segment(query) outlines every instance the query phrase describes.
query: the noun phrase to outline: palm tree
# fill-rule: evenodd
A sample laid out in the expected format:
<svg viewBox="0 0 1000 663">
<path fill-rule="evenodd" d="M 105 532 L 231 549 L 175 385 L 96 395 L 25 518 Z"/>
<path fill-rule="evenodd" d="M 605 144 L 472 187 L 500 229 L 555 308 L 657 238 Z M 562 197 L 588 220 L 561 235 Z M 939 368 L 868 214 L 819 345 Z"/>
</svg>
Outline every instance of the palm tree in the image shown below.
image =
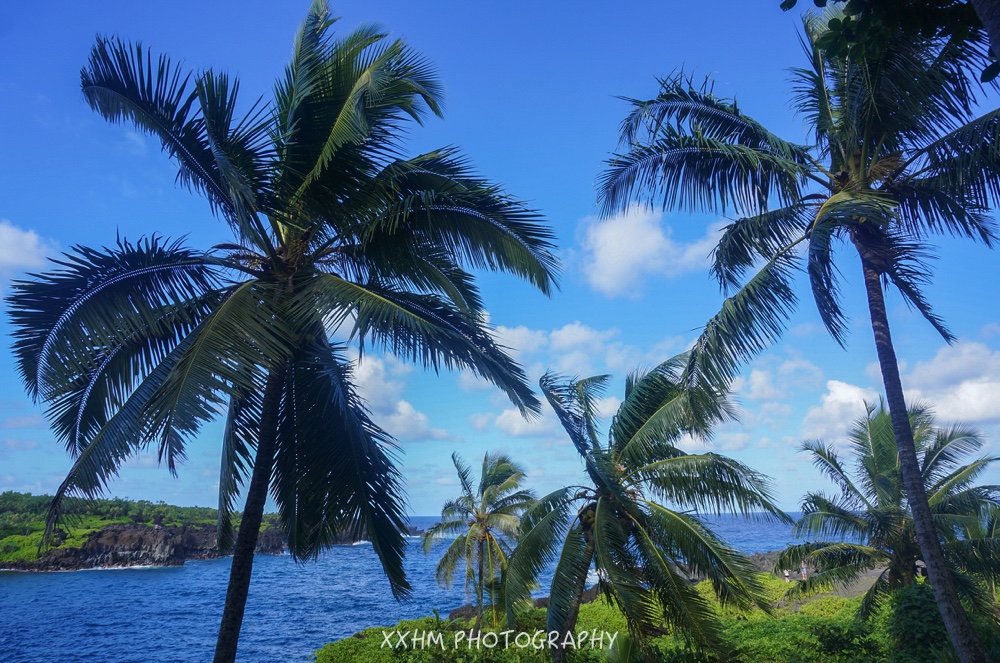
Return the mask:
<svg viewBox="0 0 1000 663">
<path fill-rule="evenodd" d="M 428 553 L 433 542 L 438 538 L 455 536 L 437 565 L 436 574 L 439 583 L 448 587 L 460 563 L 465 560 L 465 591 L 474 590 L 476 598 L 477 628 L 482 620 L 484 612 L 484 591 L 490 589 L 493 626 L 498 624 L 497 601 L 497 584 L 506 568 L 513 544 L 517 537 L 521 515 L 534 501 L 534 492 L 520 488 L 526 476 L 522 467 L 503 454 L 485 453 L 478 488 L 473 488 L 471 468 L 454 452 L 452 457 L 462 488 L 462 493 L 458 498 L 448 501 L 442 508 L 441 521 L 428 529 L 423 538 L 424 552 Z"/>
<path fill-rule="evenodd" d="M 845 244 L 860 258 L 872 329 L 918 541 L 940 610 L 957 653 L 967 663 L 987 660 L 956 595 L 923 489 L 887 317 L 883 286 L 890 284 L 950 342 L 954 339 L 921 292 L 928 277 L 928 236 L 947 233 L 993 245 L 995 225 L 986 212 L 1000 196 L 1000 110 L 975 117 L 976 92 L 969 74 L 982 70 L 987 60 L 982 43 L 894 34 L 879 52 L 860 59 L 829 56 L 817 46 L 827 21 L 807 19 L 803 44 L 811 66 L 795 70 L 794 104 L 815 129 L 815 145 L 800 146 L 781 139 L 741 111 L 735 101 L 716 97 L 709 82 L 699 86 L 681 73 L 661 81 L 661 93 L 651 101 L 635 101 L 622 129 L 623 153 L 612 158 L 600 184 L 606 214 L 638 201 L 739 217 L 724 230 L 715 251 L 712 271 L 729 297 L 695 344 L 684 381 L 727 386 L 742 366 L 779 337 L 796 302 L 793 277 L 804 265 L 823 323 L 837 341 L 845 344 L 846 317 L 840 305 L 836 255 Z"/>
<path fill-rule="evenodd" d="M 562 488 L 544 497 L 522 517 L 520 541 L 508 565 L 505 588 L 509 624 L 514 622 L 515 610 L 530 596 L 529 592 L 540 570 L 557 558 L 549 599 L 546 630 L 567 633 L 573 630 L 590 569 L 595 569 L 601 592 L 624 614 L 630 632 L 639 639 L 660 632 L 664 622 L 697 647 L 718 649 L 721 633 L 712 608 L 690 583 L 688 573 L 708 578 L 723 606 L 767 608 L 751 565 L 744 557 L 717 538 L 697 516 L 695 511 L 734 512 L 771 520 L 791 521 L 774 504 L 765 478 L 735 460 L 711 453 L 687 455 L 674 444 L 684 432 L 707 436 L 714 421 L 729 417 L 729 407 L 720 394 L 709 389 L 686 390 L 679 381 L 688 358 L 683 355 L 671 359 L 647 373 L 632 373 L 626 380 L 625 398 L 611 422 L 606 444 L 599 441 L 595 406 L 609 376 L 570 380 L 548 373 L 540 380 L 540 386 L 585 464 L 589 484 Z M 566 652 L 553 649 L 554 660 L 562 660 Z"/>
<path fill-rule="evenodd" d="M 392 439 L 370 418 L 352 383 L 352 367 L 344 348 L 329 340 L 333 330 L 349 331 L 362 350 L 374 345 L 430 368 L 466 367 L 501 388 L 525 414 L 539 408 L 520 368 L 492 339 L 470 268 L 514 273 L 548 294 L 553 286 L 552 236 L 535 214 L 494 185 L 477 177 L 452 149 L 404 158 L 401 141 L 407 122 L 440 111 L 440 84 L 426 61 L 400 41 L 391 41 L 377 27 L 363 26 L 337 40 L 326 4 L 316 0 L 299 32 L 291 60 L 270 104 L 257 103 L 240 116 L 237 80 L 216 72 L 187 73 L 139 45 L 99 37 L 81 77 L 87 103 L 110 122 L 127 122 L 159 139 L 178 167 L 178 180 L 208 197 L 212 210 L 233 228 L 234 241 L 203 253 L 157 237 L 101 249 L 78 247 L 57 262 L 58 269 L 15 284 L 9 300 L 18 366 L 30 396 L 44 403 L 55 432 L 76 460 L 49 508 L 50 532 L 70 495 L 98 496 L 130 455 L 153 446 L 172 474 L 201 425 L 227 410 L 221 462 L 219 511 L 221 547 L 232 544 L 231 514 L 240 491 L 246 495 L 215 657 L 218 662 L 234 660 L 262 514 L 269 493 L 275 500 L 291 553 L 298 559 L 314 557 L 342 533 L 370 538 L 397 599 L 410 594 L 404 571 L 404 505 Z"/>
<path fill-rule="evenodd" d="M 853 477 L 833 446 L 818 440 L 804 442 L 801 449 L 812 454 L 814 464 L 838 486 L 841 495 L 829 496 L 819 492 L 809 492 L 802 501 L 802 517 L 794 527 L 800 536 L 820 536 L 828 539 L 791 546 L 777 560 L 774 569 L 797 568 L 803 561 L 822 571 L 790 589 L 787 595 L 793 597 L 850 583 L 871 569 L 883 569 L 863 598 L 858 615 L 865 619 L 893 590 L 914 583 L 918 574 L 917 562 L 922 559 L 900 471 L 900 461 L 890 416 L 883 403 L 869 405 L 850 431 L 847 450 L 853 458 Z M 991 588 L 1000 573 L 1000 544 L 991 518 L 1000 502 L 1000 485 L 977 486 L 973 484 L 999 457 L 984 457 L 962 465 L 962 459 L 980 449 L 985 442 L 980 432 L 965 426 L 937 427 L 929 408 L 912 404 L 908 411 L 926 494 L 959 595 L 984 615 L 993 616 L 994 597 L 978 582 L 984 579 Z"/>
</svg>

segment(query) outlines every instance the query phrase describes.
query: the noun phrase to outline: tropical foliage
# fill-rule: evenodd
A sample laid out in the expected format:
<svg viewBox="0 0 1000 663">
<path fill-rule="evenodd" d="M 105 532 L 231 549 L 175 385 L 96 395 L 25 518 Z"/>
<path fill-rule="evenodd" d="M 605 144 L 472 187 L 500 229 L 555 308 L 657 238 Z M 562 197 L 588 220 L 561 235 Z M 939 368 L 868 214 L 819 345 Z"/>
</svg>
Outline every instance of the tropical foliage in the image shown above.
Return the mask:
<svg viewBox="0 0 1000 663">
<path fill-rule="evenodd" d="M 690 574 L 706 577 L 722 606 L 769 609 L 748 560 L 716 537 L 694 512 L 699 511 L 728 512 L 772 520 L 788 519 L 773 503 L 765 478 L 735 460 L 711 453 L 687 454 L 675 445 L 684 432 L 707 436 L 714 422 L 729 416 L 729 405 L 717 391 L 684 389 L 679 380 L 688 359 L 682 354 L 647 372 L 628 375 L 624 400 L 611 421 L 606 444 L 599 441 L 596 405 L 609 376 L 570 380 L 548 373 L 540 381 L 542 390 L 584 462 L 589 484 L 562 488 L 540 499 L 522 518 L 520 542 L 511 558 L 505 582 L 508 621 L 512 624 L 540 569 L 556 561 L 547 610 L 547 630 L 565 632 L 573 630 L 590 570 L 595 570 L 600 591 L 624 616 L 629 631 L 641 642 L 667 627 L 694 646 L 708 650 L 720 648 L 720 631 L 714 610 L 687 580 Z"/>
<path fill-rule="evenodd" d="M 823 51 L 829 16 L 807 18 L 803 43 L 809 66 L 794 70 L 794 106 L 813 128 L 813 145 L 799 145 L 782 139 L 742 112 L 736 102 L 715 96 L 710 81 L 699 85 L 681 73 L 662 80 L 660 94 L 648 101 L 631 100 L 632 109 L 622 126 L 622 152 L 611 159 L 600 183 L 605 214 L 619 211 L 634 203 L 659 204 L 665 208 L 737 215 L 723 232 L 713 253 L 712 272 L 729 297 L 693 346 L 684 382 L 728 385 L 743 365 L 782 335 L 789 316 L 798 303 L 793 281 L 804 271 L 822 321 L 832 336 L 844 346 L 849 322 L 841 303 L 838 264 L 845 248 L 860 258 L 870 318 L 918 541 L 948 628 L 964 661 L 985 660 L 954 590 L 923 490 L 886 310 L 884 289 L 890 285 L 948 341 L 955 340 L 922 291 L 929 279 L 930 237 L 945 234 L 993 245 L 995 224 L 988 211 L 1000 196 L 1000 110 L 977 116 L 977 73 L 989 63 L 983 43 L 940 33 L 914 36 L 897 29 L 876 52 L 860 57 Z"/>
<path fill-rule="evenodd" d="M 405 158 L 401 144 L 407 123 L 440 112 L 441 86 L 426 60 L 370 24 L 335 38 L 327 4 L 316 0 L 298 34 L 291 61 L 275 86 L 273 102 L 241 107 L 237 80 L 216 71 L 189 72 L 138 44 L 100 36 L 81 75 L 85 100 L 109 122 L 130 124 L 159 140 L 178 168 L 178 181 L 205 196 L 214 212 L 231 226 L 234 240 L 205 253 L 155 236 L 102 249 L 77 247 L 56 263 L 58 269 L 15 284 L 9 300 L 18 369 L 30 395 L 43 403 L 52 427 L 75 461 L 49 508 L 50 529 L 61 517 L 67 495 L 98 496 L 128 457 L 149 448 L 174 473 L 201 426 L 226 411 L 219 498 L 221 544 L 232 543 L 231 512 L 241 490 L 247 494 L 220 637 L 218 660 L 233 660 L 252 564 L 253 547 L 268 491 L 276 502 L 293 556 L 312 558 L 340 533 L 370 537 L 396 598 L 410 594 L 403 567 L 405 522 L 400 478 L 393 461 L 394 441 L 370 418 L 352 382 L 352 365 L 346 348 L 331 341 L 332 330 L 351 335 L 363 350 L 373 345 L 430 368 L 465 368 L 501 388 L 524 414 L 539 408 L 519 366 L 493 341 L 470 269 L 514 273 L 548 294 L 554 286 L 551 236 L 536 214 L 481 177 L 451 148 Z"/>
<path fill-rule="evenodd" d="M 874 568 L 882 570 L 860 604 L 858 616 L 867 619 L 896 589 L 913 584 L 920 575 L 917 562 L 922 559 L 900 474 L 898 453 L 889 414 L 883 405 L 866 404 L 867 414 L 857 420 L 850 431 L 847 449 L 853 461 L 853 473 L 832 445 L 817 440 L 804 442 L 801 449 L 812 454 L 814 464 L 839 487 L 839 496 L 810 491 L 802 501 L 802 518 L 796 523 L 794 532 L 803 538 L 823 537 L 819 540 L 789 547 L 776 562 L 776 569 L 798 567 L 802 561 L 821 571 L 790 589 L 789 598 L 849 584 Z M 974 484 L 1000 457 L 982 457 L 964 464 L 963 459 L 981 449 L 985 441 L 979 431 L 960 425 L 940 428 L 926 407 L 912 406 L 909 412 L 926 493 L 957 586 L 965 603 L 984 615 L 995 617 L 995 597 L 986 589 L 995 585 L 1000 569 L 1000 539 L 995 538 L 995 510 L 1000 502 L 1000 486 Z"/>
<path fill-rule="evenodd" d="M 484 613 L 484 593 L 489 592 L 490 624 L 495 627 L 503 620 L 502 608 L 498 610 L 499 584 L 518 534 L 521 514 L 535 501 L 533 492 L 520 487 L 526 476 L 524 469 L 504 454 L 485 454 L 477 488 L 473 486 L 471 468 L 454 452 L 452 457 L 462 488 L 461 495 L 442 506 L 441 521 L 425 531 L 423 542 L 424 552 L 428 554 L 434 541 L 444 537 L 455 536 L 437 565 L 436 574 L 439 583 L 449 586 L 457 569 L 462 566 L 467 595 L 472 590 L 475 596 L 478 621 L 482 621 Z"/>
</svg>

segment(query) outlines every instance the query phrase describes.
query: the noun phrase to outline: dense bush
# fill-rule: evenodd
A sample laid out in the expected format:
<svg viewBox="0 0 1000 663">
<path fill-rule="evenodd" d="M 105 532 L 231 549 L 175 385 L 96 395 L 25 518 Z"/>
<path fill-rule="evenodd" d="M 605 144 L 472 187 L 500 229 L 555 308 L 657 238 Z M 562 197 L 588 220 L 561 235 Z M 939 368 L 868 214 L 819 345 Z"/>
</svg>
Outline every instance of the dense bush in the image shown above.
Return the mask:
<svg viewBox="0 0 1000 663">
<path fill-rule="evenodd" d="M 901 647 L 890 639 L 889 628 L 906 628 L 904 621 L 918 618 L 930 623 L 939 618 L 933 600 L 916 590 L 915 598 L 908 593 L 899 599 L 901 614 L 892 615 L 888 605 L 867 623 L 854 619 L 860 600 L 828 595 L 811 600 L 801 605 L 779 608 L 770 616 L 758 610 L 741 614 L 734 611 L 719 610 L 725 644 L 733 661 L 748 663 L 909 663 L 926 659 L 904 658 L 912 647 Z M 433 661 L 505 663 L 525 663 L 550 660 L 541 652 L 529 649 L 455 650 L 392 650 L 383 646 L 382 628 L 375 628 L 326 646 L 317 653 L 317 663 L 394 663 L 398 661 Z M 599 629 L 626 634 L 624 619 L 616 609 L 599 601 L 581 606 L 578 630 Z M 670 634 L 652 640 L 653 660 L 663 663 L 717 663 L 687 648 L 684 642 Z M 451 622 L 429 618 L 401 623 L 397 628 L 403 631 L 415 629 L 447 631 L 446 640 L 452 645 L 454 631 L 469 628 L 469 622 L 462 620 Z M 544 627 L 544 610 L 535 609 L 523 616 L 517 630 L 530 631 Z M 581 662 L 605 660 L 598 651 L 574 652 L 568 660 Z M 761 576 L 768 592 L 780 597 L 784 583 Z M 633 663 L 634 658 L 626 655 L 611 659 L 619 663 Z M 924 639 L 914 647 L 927 647 Z M 914 622 L 909 628 L 922 628 Z"/>
<path fill-rule="evenodd" d="M 497 636 L 501 644 L 492 648 L 470 646 L 466 637 L 461 637 L 456 649 L 456 634 L 460 631 L 468 632 L 472 624 L 472 620 L 459 620 L 449 621 L 430 617 L 425 619 L 402 621 L 396 627 L 367 629 L 351 637 L 327 645 L 315 653 L 317 663 L 396 663 L 402 661 L 417 663 L 451 662 L 456 663 L 547 663 L 551 660 L 547 648 L 515 647 L 511 636 L 511 647 L 503 648 L 503 636 Z M 624 619 L 620 613 L 599 601 L 581 606 L 576 632 L 598 630 L 625 633 Z M 429 631 L 443 634 L 444 650 L 436 644 L 400 647 L 396 635 L 389 636 L 392 646 L 386 646 L 383 633 L 389 631 L 425 633 Z M 544 630 L 544 610 L 537 609 L 531 611 L 519 621 L 517 630 L 526 633 Z M 596 663 L 605 661 L 604 650 L 585 648 L 578 651 L 569 651 L 568 661 L 578 663 Z M 484 633 L 502 633 L 502 629 L 484 629 Z"/>
<path fill-rule="evenodd" d="M 891 659 L 893 663 L 932 663 L 938 660 L 942 652 L 950 651 L 950 642 L 942 619 L 936 605 L 931 587 L 924 583 L 916 583 L 896 591 L 890 599 L 890 609 L 887 629 L 892 646 L 893 654 Z"/>
</svg>

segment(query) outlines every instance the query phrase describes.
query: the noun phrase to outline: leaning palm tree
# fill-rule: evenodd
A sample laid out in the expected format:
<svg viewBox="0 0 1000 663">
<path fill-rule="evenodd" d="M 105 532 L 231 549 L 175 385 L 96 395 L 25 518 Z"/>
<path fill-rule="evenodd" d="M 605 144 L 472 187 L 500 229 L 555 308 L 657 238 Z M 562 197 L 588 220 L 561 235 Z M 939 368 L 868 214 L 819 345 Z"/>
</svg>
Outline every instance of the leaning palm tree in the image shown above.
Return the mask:
<svg viewBox="0 0 1000 663">
<path fill-rule="evenodd" d="M 489 590 L 493 626 L 498 626 L 497 587 L 518 534 L 521 514 L 535 501 L 533 491 L 520 488 L 526 476 L 522 467 L 503 454 L 485 454 L 478 486 L 473 488 L 471 468 L 454 452 L 452 457 L 462 488 L 462 495 L 445 503 L 441 513 L 442 521 L 427 529 L 423 537 L 424 552 L 428 554 L 434 541 L 444 537 L 455 537 L 444 553 L 436 568 L 436 576 L 439 583 L 449 587 L 456 570 L 464 561 L 465 592 L 472 590 L 475 594 L 478 627 L 484 616 L 484 593 Z"/>
<path fill-rule="evenodd" d="M 804 267 L 823 323 L 837 341 L 845 344 L 846 316 L 840 304 L 837 262 L 843 246 L 859 257 L 871 323 L 917 537 L 939 607 L 959 657 L 966 662 L 987 660 L 956 594 L 923 490 L 882 289 L 891 285 L 950 343 L 954 338 L 921 292 L 928 278 L 928 237 L 947 233 L 993 245 L 995 225 L 987 212 L 1000 196 L 1000 110 L 975 117 L 976 85 L 971 76 L 985 67 L 987 55 L 979 40 L 960 41 L 941 36 L 913 38 L 899 32 L 868 58 L 831 57 L 817 46 L 827 22 L 807 18 L 803 43 L 810 67 L 796 70 L 795 106 L 813 126 L 815 143 L 806 147 L 783 140 L 743 113 L 734 101 L 716 97 L 709 82 L 699 85 L 681 74 L 662 81 L 660 94 L 650 101 L 636 101 L 622 128 L 623 153 L 611 159 L 600 185 L 606 214 L 638 202 L 738 216 L 724 231 L 715 250 L 712 271 L 729 297 L 695 344 L 684 381 L 727 386 L 741 367 L 780 336 L 797 301 L 792 279 Z"/>
<path fill-rule="evenodd" d="M 786 592 L 790 598 L 849 584 L 871 569 L 883 569 L 864 596 L 857 615 L 865 619 L 896 589 L 916 582 L 921 554 L 916 541 L 912 517 L 900 474 L 900 461 L 890 416 L 883 403 L 867 404 L 865 415 L 857 420 L 849 433 L 847 450 L 853 458 L 854 473 L 847 468 L 834 447 L 817 440 L 804 442 L 801 449 L 812 454 L 814 464 L 838 486 L 841 494 L 832 496 L 810 491 L 802 501 L 802 516 L 794 526 L 798 536 L 826 538 L 790 547 L 776 560 L 775 569 L 797 568 L 803 561 L 821 571 Z M 927 407 L 910 406 L 909 417 L 928 501 L 956 586 L 965 603 L 994 619 L 994 598 L 984 587 L 993 587 L 1000 572 L 1000 545 L 991 518 L 1000 502 L 1000 486 L 974 484 L 1000 457 L 985 457 L 963 464 L 963 458 L 979 450 L 985 442 L 980 431 L 961 425 L 939 428 Z"/>
<path fill-rule="evenodd" d="M 313 557 L 343 534 L 370 539 L 397 599 L 410 594 L 404 571 L 404 504 L 391 438 L 369 416 L 352 383 L 352 365 L 344 348 L 331 341 L 332 332 L 350 333 L 362 351 L 373 345 L 429 367 L 466 367 L 499 387 L 526 414 L 539 408 L 520 368 L 492 339 L 470 268 L 510 272 L 549 293 L 555 267 L 550 234 L 531 211 L 476 175 L 452 149 L 405 158 L 400 141 L 408 121 L 440 111 L 440 86 L 428 63 L 404 44 L 368 25 L 335 39 L 326 3 L 316 1 L 298 34 L 292 58 L 270 104 L 257 103 L 240 116 L 237 81 L 214 71 L 187 73 L 137 44 L 99 37 L 82 74 L 82 90 L 91 107 L 111 122 L 127 122 L 158 139 L 178 167 L 178 180 L 205 195 L 215 213 L 232 227 L 234 240 L 205 253 L 156 237 L 103 249 L 78 247 L 57 262 L 58 269 L 15 284 L 9 300 L 18 366 L 29 394 L 43 403 L 53 428 L 76 460 L 50 505 L 49 532 L 62 514 L 68 495 L 98 496 L 130 455 L 152 447 L 172 473 L 203 424 L 226 410 L 219 497 L 220 548 L 232 545 L 231 513 L 241 491 L 246 497 L 214 660 L 233 662 L 251 575 L 254 549 L 268 493 L 275 500 L 291 553 L 298 559 Z"/>
<path fill-rule="evenodd" d="M 548 373 L 539 381 L 543 392 L 583 460 L 589 484 L 562 488 L 544 497 L 523 516 L 519 544 L 511 558 L 505 580 L 508 621 L 512 624 L 541 569 L 556 559 L 547 612 L 547 630 L 565 633 L 573 631 L 590 570 L 595 569 L 601 593 L 624 614 L 630 632 L 640 642 L 666 625 L 698 648 L 718 649 L 722 634 L 711 605 L 691 585 L 689 574 L 707 577 L 723 606 L 768 608 L 752 566 L 744 557 L 715 536 L 696 514 L 696 510 L 737 513 L 770 520 L 791 522 L 774 504 L 765 478 L 735 460 L 712 453 L 686 454 L 675 445 L 684 432 L 707 436 L 714 422 L 729 417 L 729 406 L 719 393 L 708 389 L 688 390 L 679 382 L 688 358 L 683 355 L 671 359 L 647 373 L 632 373 L 626 380 L 625 398 L 611 422 L 606 444 L 599 440 L 595 406 L 609 376 L 570 380 Z M 564 659 L 565 651 L 558 648 L 552 652 L 556 661 Z"/>
</svg>

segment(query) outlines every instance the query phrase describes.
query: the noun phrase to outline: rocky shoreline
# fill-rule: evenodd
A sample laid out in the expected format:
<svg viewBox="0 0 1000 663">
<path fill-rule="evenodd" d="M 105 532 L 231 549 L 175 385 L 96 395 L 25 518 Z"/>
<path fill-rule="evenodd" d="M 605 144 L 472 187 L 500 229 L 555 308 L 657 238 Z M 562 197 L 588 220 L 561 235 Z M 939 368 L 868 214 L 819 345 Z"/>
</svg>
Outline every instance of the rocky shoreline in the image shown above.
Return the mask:
<svg viewBox="0 0 1000 663">
<path fill-rule="evenodd" d="M 211 525 L 197 526 L 167 526 L 136 524 L 112 524 L 92 533 L 80 548 L 52 548 L 45 552 L 40 559 L 32 561 L 0 562 L 0 570 L 33 571 L 39 572 L 80 570 L 100 568 L 123 568 L 139 566 L 181 566 L 189 559 L 213 559 L 223 556 L 216 544 L 216 527 Z M 259 554 L 282 555 L 286 549 L 286 538 L 280 528 L 270 528 L 260 532 L 256 549 Z M 346 536 L 336 545 L 350 545 L 354 541 Z M 423 534 L 421 529 L 410 527 L 410 535 Z"/>
</svg>

